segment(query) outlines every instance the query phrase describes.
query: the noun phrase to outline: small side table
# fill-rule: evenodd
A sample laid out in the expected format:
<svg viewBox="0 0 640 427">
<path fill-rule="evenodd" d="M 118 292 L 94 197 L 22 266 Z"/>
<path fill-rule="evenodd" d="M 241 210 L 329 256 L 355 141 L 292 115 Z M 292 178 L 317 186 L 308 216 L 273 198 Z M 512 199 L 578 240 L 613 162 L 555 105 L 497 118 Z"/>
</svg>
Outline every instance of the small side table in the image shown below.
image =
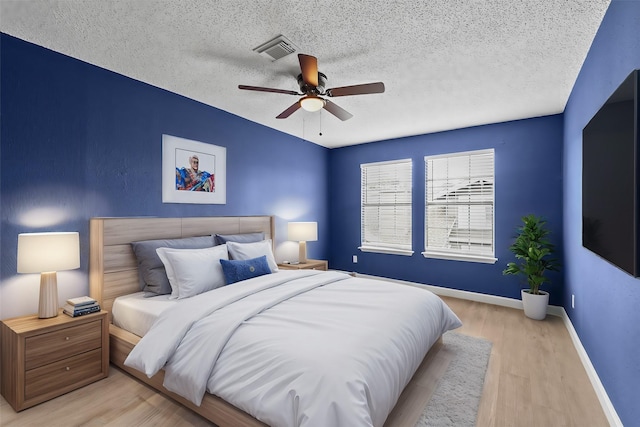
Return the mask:
<svg viewBox="0 0 640 427">
<path fill-rule="evenodd" d="M 107 315 L 106 311 L 75 317 L 68 316 L 60 310 L 58 316 L 40 320 L 37 315 L 24 316 L 0 321 L 1 351 L 2 364 L 1 392 L 7 401 L 17 412 L 107 377 L 109 366 L 109 336 Z"/>
<path fill-rule="evenodd" d="M 312 270 L 317 270 L 328 271 L 328 260 L 321 260 L 307 259 L 307 263 L 291 264 L 278 264 L 278 268 L 284 270 L 301 270 L 305 269 Z"/>
</svg>

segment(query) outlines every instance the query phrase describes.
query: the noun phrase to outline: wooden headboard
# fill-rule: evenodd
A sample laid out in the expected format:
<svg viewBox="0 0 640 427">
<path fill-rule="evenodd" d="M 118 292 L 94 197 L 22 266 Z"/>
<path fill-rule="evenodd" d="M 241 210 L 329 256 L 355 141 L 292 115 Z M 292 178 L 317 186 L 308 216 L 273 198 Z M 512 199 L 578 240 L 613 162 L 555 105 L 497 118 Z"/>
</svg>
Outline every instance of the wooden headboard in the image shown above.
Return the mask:
<svg viewBox="0 0 640 427">
<path fill-rule="evenodd" d="M 181 238 L 216 234 L 232 234 L 258 232 L 265 232 L 265 238 L 275 240 L 274 216 L 239 216 L 237 217 L 201 217 L 167 218 L 138 217 L 126 218 L 90 218 L 90 251 L 89 270 L 90 292 L 91 297 L 97 300 L 103 309 L 110 312 L 115 298 L 140 291 L 136 258 L 129 243 L 144 240 Z"/>
</svg>

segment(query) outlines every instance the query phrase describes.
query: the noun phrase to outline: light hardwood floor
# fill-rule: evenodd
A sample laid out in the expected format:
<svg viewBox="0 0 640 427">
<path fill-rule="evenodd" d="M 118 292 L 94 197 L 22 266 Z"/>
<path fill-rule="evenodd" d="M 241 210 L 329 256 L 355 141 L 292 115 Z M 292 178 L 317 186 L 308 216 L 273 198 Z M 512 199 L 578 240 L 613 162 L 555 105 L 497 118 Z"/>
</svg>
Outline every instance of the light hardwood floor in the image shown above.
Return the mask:
<svg viewBox="0 0 640 427">
<path fill-rule="evenodd" d="M 605 427 L 608 423 L 562 320 L 558 317 L 549 316 L 543 321 L 536 321 L 525 318 L 522 311 L 508 308 L 446 297 L 442 297 L 465 324 L 457 332 L 490 340 L 493 345 L 477 420 L 477 426 L 576 426 Z M 46 426 L 211 426 L 206 420 L 157 393 L 111 365 L 108 378 L 50 401 L 16 414 L 4 399 L 0 399 L 0 426 Z M 388 420 L 386 427 L 412 427 L 434 391 L 438 380 L 445 371 L 451 357 L 444 345 L 431 353 L 401 397 L 398 405 Z"/>
</svg>

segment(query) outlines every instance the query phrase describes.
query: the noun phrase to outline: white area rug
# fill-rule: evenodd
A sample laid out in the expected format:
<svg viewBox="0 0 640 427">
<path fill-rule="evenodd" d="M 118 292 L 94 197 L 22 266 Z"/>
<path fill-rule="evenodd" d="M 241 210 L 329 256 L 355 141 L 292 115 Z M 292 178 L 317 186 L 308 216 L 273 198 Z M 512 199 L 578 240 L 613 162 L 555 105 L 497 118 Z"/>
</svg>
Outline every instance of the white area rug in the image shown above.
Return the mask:
<svg viewBox="0 0 640 427">
<path fill-rule="evenodd" d="M 451 426 L 460 427 L 476 425 L 476 419 L 485 376 L 491 351 L 492 343 L 484 339 L 448 332 L 443 335 L 444 346 L 455 354 L 441 379 L 433 395 L 417 423 L 415 427 L 438 427 Z"/>
</svg>

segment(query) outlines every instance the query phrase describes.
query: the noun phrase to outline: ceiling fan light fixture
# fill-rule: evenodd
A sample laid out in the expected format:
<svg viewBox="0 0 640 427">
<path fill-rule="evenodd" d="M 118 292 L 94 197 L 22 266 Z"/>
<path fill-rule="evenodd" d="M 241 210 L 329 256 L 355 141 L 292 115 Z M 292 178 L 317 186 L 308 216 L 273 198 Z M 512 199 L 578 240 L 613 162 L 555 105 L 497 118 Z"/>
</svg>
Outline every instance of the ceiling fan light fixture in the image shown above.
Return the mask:
<svg viewBox="0 0 640 427">
<path fill-rule="evenodd" d="M 318 111 L 323 108 L 325 104 L 325 100 L 319 97 L 315 96 L 306 96 L 300 100 L 300 105 L 303 109 L 307 111 L 312 112 Z"/>
<path fill-rule="evenodd" d="M 335 97 L 381 93 L 385 91 L 383 82 L 361 84 L 325 89 L 327 79 L 325 75 L 318 71 L 317 58 L 310 55 L 298 54 L 301 73 L 296 77 L 300 88 L 300 92 L 264 87 L 238 85 L 238 89 L 302 96 L 293 104 L 277 116 L 276 119 L 283 119 L 287 118 L 300 108 L 310 112 L 315 112 L 324 109 L 329 113 L 343 121 L 348 120 L 354 116 L 328 99 L 322 97 Z"/>
</svg>

